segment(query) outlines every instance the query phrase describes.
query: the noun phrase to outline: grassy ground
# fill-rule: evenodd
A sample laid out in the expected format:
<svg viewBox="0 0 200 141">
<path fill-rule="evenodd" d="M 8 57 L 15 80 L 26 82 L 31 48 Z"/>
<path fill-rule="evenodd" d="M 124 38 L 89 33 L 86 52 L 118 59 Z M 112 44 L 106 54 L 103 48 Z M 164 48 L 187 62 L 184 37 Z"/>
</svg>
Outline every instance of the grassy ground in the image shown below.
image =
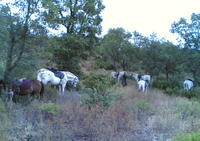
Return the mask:
<svg viewBox="0 0 200 141">
<path fill-rule="evenodd" d="M 200 128 L 200 111 L 195 107 L 200 107 L 199 103 L 184 98 L 176 97 L 170 97 L 157 90 L 149 90 L 147 94 L 137 91 L 133 82 L 128 82 L 128 86 L 123 88 L 116 85 L 109 89 L 114 93 L 121 96 L 116 101 L 115 100 L 107 110 L 98 105 L 88 109 L 87 105 L 84 105 L 81 99 L 87 95 L 80 91 L 67 92 L 64 96 L 58 96 L 56 89 L 47 88 L 45 94 L 44 99 L 40 101 L 36 100 L 27 102 L 26 103 L 22 102 L 15 104 L 13 104 L 9 109 L 1 99 L 0 110 L 0 141 L 24 141 L 22 140 L 39 141 L 116 141 L 171 141 L 174 137 L 180 133 L 184 133 L 194 131 Z"/>
</svg>

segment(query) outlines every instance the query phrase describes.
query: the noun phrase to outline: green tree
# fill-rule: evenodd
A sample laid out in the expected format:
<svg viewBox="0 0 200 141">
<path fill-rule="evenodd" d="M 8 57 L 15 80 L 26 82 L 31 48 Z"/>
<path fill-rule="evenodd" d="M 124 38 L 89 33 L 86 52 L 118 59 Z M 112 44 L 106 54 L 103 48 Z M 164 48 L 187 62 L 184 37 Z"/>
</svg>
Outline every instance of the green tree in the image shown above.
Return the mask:
<svg viewBox="0 0 200 141">
<path fill-rule="evenodd" d="M 136 31 L 135 31 L 131 34 L 133 34 L 133 41 L 135 46 L 139 48 L 148 48 L 150 44 L 150 40 L 146 37 L 144 36 L 140 33 Z"/>
<path fill-rule="evenodd" d="M 53 59 L 59 69 L 63 69 L 78 73 L 80 68 L 79 64 L 80 58 L 85 58 L 89 55 L 97 40 L 98 40 L 96 36 L 101 33 L 101 24 L 102 20 L 101 13 L 105 6 L 102 4 L 102 0 L 62 0 L 64 1 L 58 0 L 44 0 L 42 3 L 43 10 L 42 8 L 43 22 L 49 27 L 54 29 L 58 29 L 62 26 L 66 29 L 66 33 L 62 34 L 61 38 L 56 38 L 56 44 L 52 44 L 53 52 Z"/>
<path fill-rule="evenodd" d="M 32 17 L 37 11 L 38 13 L 37 8 L 38 0 L 24 0 L 22 1 L 18 0 L 13 1 L 15 2 L 9 3 L 8 1 L 7 5 L 1 5 L 1 17 L 2 17 L 5 24 L 0 25 L 4 27 L 0 29 L 4 31 L 0 33 L 0 40 L 3 42 L 2 47 L 5 50 L 3 58 L 5 58 L 5 60 L 4 65 L 5 63 L 3 78 L 8 82 L 10 77 L 12 73 L 17 74 L 13 72 L 20 64 L 22 67 L 22 64 L 27 65 L 22 61 L 26 57 L 31 57 L 28 55 L 32 55 L 33 51 L 31 52 L 30 48 L 32 48 L 31 43 L 33 39 L 36 35 L 41 34 L 41 32 L 43 28 L 39 25 L 39 21 L 37 16 L 35 14 L 34 18 Z M 5 34 L 7 36 L 1 35 L 5 33 Z M 13 10 L 13 7 L 15 7 L 15 10 Z"/>
<path fill-rule="evenodd" d="M 64 1 L 58 0 L 45 0 L 41 3 L 45 9 L 43 13 L 45 19 L 44 20 L 49 26 L 55 29 L 59 28 L 60 25 L 62 25 L 66 28 L 67 32 L 74 35 L 75 34 L 83 35 L 88 36 L 93 36 L 96 34 L 100 34 L 101 32 L 101 26 L 100 24 L 102 21 L 101 13 L 104 8 L 104 7 L 101 0 L 62 0 Z"/>
<path fill-rule="evenodd" d="M 163 67 L 163 69 L 162 69 L 164 74 L 165 74 L 167 79 L 169 79 L 169 75 L 172 75 L 173 76 L 179 72 L 180 70 L 179 71 L 181 64 L 182 66 L 181 62 L 182 60 L 180 56 L 180 51 L 176 46 L 169 42 L 163 42 L 161 48 L 162 46 L 162 52 L 163 50 L 162 54 L 160 54 L 161 59 L 161 63 Z"/>
<path fill-rule="evenodd" d="M 143 57 L 143 61 L 142 65 L 144 70 L 149 73 L 155 76 L 159 76 L 159 74 L 165 74 L 167 79 L 169 79 L 169 75 L 173 75 L 177 73 L 179 70 L 179 66 L 181 62 L 179 54 L 179 50 L 176 46 L 169 42 L 157 40 L 150 40 L 150 42 L 149 47 L 144 49 L 143 53 L 144 53 Z"/>
<path fill-rule="evenodd" d="M 174 22 L 171 26 L 171 31 L 172 33 L 176 33 L 180 36 L 183 41 L 183 44 L 185 48 L 194 48 L 198 49 L 200 46 L 200 14 L 196 14 L 194 12 L 191 16 L 190 22 L 188 22 L 185 18 L 181 18 L 178 22 Z"/>
<path fill-rule="evenodd" d="M 199 80 L 198 75 L 200 67 L 199 69 L 199 67 L 200 61 L 199 63 L 200 55 L 199 51 L 200 43 L 200 14 L 196 14 L 194 12 L 191 16 L 189 23 L 185 18 L 181 18 L 178 22 L 174 22 L 171 27 L 171 32 L 173 33 L 177 33 L 181 38 L 183 42 L 180 42 L 181 46 L 183 44 L 184 49 L 182 51 L 183 54 L 181 55 L 184 55 L 184 63 L 183 61 L 184 67 L 184 71 L 188 72 L 186 73 L 191 73 L 193 76 L 193 78 Z"/>
<path fill-rule="evenodd" d="M 184 57 L 183 62 L 184 67 L 183 68 L 186 73 L 192 74 L 192 76 L 195 80 L 200 81 L 200 76 L 198 75 L 200 72 L 200 54 L 199 50 L 183 49 L 182 52 L 182 56 Z"/>
<path fill-rule="evenodd" d="M 8 17 L 7 19 L 5 15 L 8 13 L 6 12 L 10 9 L 7 7 L 1 6 L 0 9 L 1 13 L 0 11 L 0 22 L 1 20 L 0 29 L 0 51 L 1 49 L 0 56 L 1 59 L 0 64 L 0 77 L 2 80 L 3 76 L 3 75 L 5 67 L 5 59 L 6 59 L 5 55 L 7 43 L 8 38 L 9 34 L 7 30 L 7 25 L 9 24 Z"/>
<path fill-rule="evenodd" d="M 124 69 L 122 70 L 126 70 L 131 67 L 129 66 L 133 63 L 131 63 L 130 64 L 131 60 L 134 62 L 132 59 L 134 52 L 134 49 L 132 45 L 129 40 L 131 39 L 131 34 L 127 32 L 125 32 L 125 30 L 121 28 L 116 28 L 118 29 L 110 29 L 107 35 L 104 36 L 100 44 L 102 44 L 98 47 L 99 49 L 99 51 L 104 60 L 110 63 L 111 64 L 113 64 L 115 70 Z"/>
<path fill-rule="evenodd" d="M 86 40 L 81 36 L 75 35 L 77 36 L 69 35 L 65 35 L 67 36 L 55 38 L 53 40 L 53 44 L 51 45 L 51 49 L 53 53 L 52 62 L 54 62 L 59 69 L 64 70 L 70 71 L 76 74 L 80 74 L 80 69 L 79 62 L 81 58 L 84 58 L 84 52 L 85 46 L 89 45 L 88 44 L 87 40 Z"/>
</svg>

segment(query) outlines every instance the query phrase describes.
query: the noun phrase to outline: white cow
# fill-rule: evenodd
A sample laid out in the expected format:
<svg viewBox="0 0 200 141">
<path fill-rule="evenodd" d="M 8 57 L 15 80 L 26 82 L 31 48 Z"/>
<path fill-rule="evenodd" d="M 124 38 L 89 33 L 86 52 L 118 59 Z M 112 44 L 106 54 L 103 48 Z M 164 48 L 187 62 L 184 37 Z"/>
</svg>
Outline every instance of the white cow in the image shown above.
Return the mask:
<svg viewBox="0 0 200 141">
<path fill-rule="evenodd" d="M 193 86 L 194 88 L 194 84 L 192 80 L 186 79 L 188 80 L 184 80 L 183 84 L 184 90 L 190 90 Z"/>
<path fill-rule="evenodd" d="M 142 80 L 139 80 L 137 84 L 138 84 L 138 89 L 143 92 L 147 92 L 147 90 L 149 86 L 149 82 L 141 79 Z"/>
</svg>

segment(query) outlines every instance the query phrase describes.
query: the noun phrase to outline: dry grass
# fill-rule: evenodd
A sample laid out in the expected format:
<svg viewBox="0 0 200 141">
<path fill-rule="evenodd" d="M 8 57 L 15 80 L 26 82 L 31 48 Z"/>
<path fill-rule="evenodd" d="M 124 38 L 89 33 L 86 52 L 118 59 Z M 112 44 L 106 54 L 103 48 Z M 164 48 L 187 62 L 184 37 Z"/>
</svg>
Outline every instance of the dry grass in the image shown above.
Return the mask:
<svg viewBox="0 0 200 141">
<path fill-rule="evenodd" d="M 94 106 L 90 111 L 86 105 L 82 105 L 81 101 L 82 95 L 77 92 L 68 92 L 65 96 L 59 97 L 54 90 L 49 89 L 45 94 L 44 100 L 40 101 L 36 100 L 27 105 L 15 104 L 11 109 L 4 113 L 7 118 L 4 117 L 0 122 L 1 125 L 0 130 L 5 131 L 1 134 L 4 140 L 26 140 L 49 141 L 123 141 L 166 141 L 166 140 L 170 141 L 177 132 L 185 132 L 194 130 L 200 127 L 200 119 L 198 115 L 195 116 L 185 114 L 183 110 L 175 110 L 184 103 L 193 103 L 187 99 L 178 97 L 171 97 L 164 94 L 158 90 L 149 90 L 147 94 L 138 91 L 132 81 L 129 81 L 127 87 L 120 87 L 117 85 L 111 88 L 110 91 L 120 94 L 121 98 L 116 101 L 106 110 L 98 106 Z M 55 114 L 49 114 L 38 109 L 42 104 L 53 102 L 63 110 Z M 5 122 L 7 126 L 5 129 Z M 183 114 L 187 115 L 183 116 Z"/>
<path fill-rule="evenodd" d="M 128 107 L 129 111 L 129 115 L 133 115 L 136 118 L 130 119 L 127 121 L 135 119 L 134 120 L 135 124 L 132 128 L 134 132 L 138 130 L 145 133 L 138 134 L 144 138 L 142 139 L 137 139 L 140 140 L 153 140 L 153 139 L 161 141 L 170 140 L 175 135 L 179 132 L 186 132 L 194 130 L 200 128 L 199 123 L 200 122 L 198 114 L 194 116 L 191 115 L 183 116 L 185 111 L 177 110 L 176 109 L 181 106 L 185 103 L 191 104 L 194 102 L 192 101 L 187 100 L 189 99 L 178 97 L 174 97 L 163 94 L 161 91 L 153 89 L 154 90 L 149 90 L 147 94 L 146 94 L 139 92 L 131 83 L 131 87 L 130 84 L 128 87 L 115 89 L 117 91 L 122 94 L 123 94 L 123 97 L 120 102 L 121 105 L 125 105 L 125 107 Z M 140 102 L 144 104 L 142 105 L 144 109 L 139 109 L 135 108 L 139 105 L 135 105 Z M 152 134 L 147 137 L 148 133 Z M 131 104 L 133 109 L 131 111 Z M 144 103 L 146 103 L 146 107 L 145 105 Z M 190 109 L 191 111 L 194 109 Z M 136 135 L 137 137 L 137 132 Z"/>
</svg>

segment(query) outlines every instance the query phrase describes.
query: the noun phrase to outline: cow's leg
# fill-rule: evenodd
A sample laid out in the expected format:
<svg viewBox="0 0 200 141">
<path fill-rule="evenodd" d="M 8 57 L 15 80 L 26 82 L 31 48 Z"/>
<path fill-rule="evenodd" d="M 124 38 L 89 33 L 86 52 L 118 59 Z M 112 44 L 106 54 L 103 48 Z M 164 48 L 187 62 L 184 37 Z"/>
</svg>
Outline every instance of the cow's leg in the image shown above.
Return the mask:
<svg viewBox="0 0 200 141">
<path fill-rule="evenodd" d="M 67 83 L 63 83 L 62 86 L 62 94 L 64 95 L 66 84 Z"/>
<path fill-rule="evenodd" d="M 62 85 L 60 83 L 59 88 L 59 95 L 62 95 Z"/>
</svg>

